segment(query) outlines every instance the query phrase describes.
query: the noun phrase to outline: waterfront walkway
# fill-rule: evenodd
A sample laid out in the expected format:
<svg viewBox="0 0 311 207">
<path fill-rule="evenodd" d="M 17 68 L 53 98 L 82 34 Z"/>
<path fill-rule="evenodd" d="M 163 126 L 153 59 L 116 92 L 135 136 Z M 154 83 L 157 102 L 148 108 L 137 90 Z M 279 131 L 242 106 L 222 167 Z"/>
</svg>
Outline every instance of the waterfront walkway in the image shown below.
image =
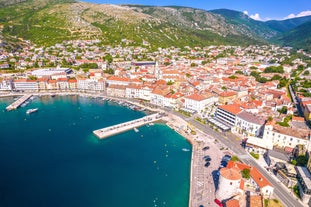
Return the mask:
<svg viewBox="0 0 311 207">
<path fill-rule="evenodd" d="M 112 126 L 111 126 L 93 131 L 94 134 L 100 139 L 106 138 L 113 135 L 124 132 L 125 131 L 136 128 L 137 127 L 142 126 L 146 124 L 160 120 L 165 115 L 163 114 L 157 113 L 155 114 L 149 115 L 142 118 L 137 119 L 123 123 Z"/>
<path fill-rule="evenodd" d="M 20 98 L 10 105 L 6 107 L 6 110 L 9 111 L 14 110 L 16 109 L 31 97 L 33 96 L 30 94 L 26 94 L 28 95 L 24 95 Z"/>
</svg>

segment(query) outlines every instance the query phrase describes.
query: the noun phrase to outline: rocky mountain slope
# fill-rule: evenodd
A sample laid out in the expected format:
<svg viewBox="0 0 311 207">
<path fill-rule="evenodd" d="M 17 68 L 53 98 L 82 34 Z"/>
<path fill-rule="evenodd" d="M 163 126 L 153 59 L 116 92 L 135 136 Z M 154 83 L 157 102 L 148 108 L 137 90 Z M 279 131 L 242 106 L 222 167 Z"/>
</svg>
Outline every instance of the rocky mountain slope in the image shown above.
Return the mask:
<svg viewBox="0 0 311 207">
<path fill-rule="evenodd" d="M 70 0 L 29 0 L 22 2 L 24 0 L 12 0 L 13 4 L 7 4 L 3 7 L 0 7 L 0 25 L 3 25 L 3 37 L 20 37 L 40 45 L 52 45 L 65 40 L 76 39 L 90 39 L 95 38 L 103 40 L 107 44 L 123 44 L 138 45 L 145 44 L 155 48 L 160 47 L 179 46 L 201 46 L 223 44 L 239 45 L 258 44 L 268 43 L 272 39 L 285 32 L 275 25 L 281 24 L 270 22 L 269 24 L 251 19 L 246 15 L 241 12 L 223 9 L 219 10 L 207 11 L 198 9 L 172 6 L 166 7 L 160 7 L 136 5 L 126 5 L 94 4 L 82 2 L 74 2 Z M 295 22 L 297 26 L 307 20 Z"/>
</svg>

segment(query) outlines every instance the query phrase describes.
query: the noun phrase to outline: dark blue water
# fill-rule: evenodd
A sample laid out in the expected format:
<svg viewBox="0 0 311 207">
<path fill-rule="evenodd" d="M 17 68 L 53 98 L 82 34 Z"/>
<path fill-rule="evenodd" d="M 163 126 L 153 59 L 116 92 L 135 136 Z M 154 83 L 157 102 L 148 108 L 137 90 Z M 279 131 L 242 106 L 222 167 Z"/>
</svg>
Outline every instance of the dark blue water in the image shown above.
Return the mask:
<svg viewBox="0 0 311 207">
<path fill-rule="evenodd" d="M 137 133 L 132 130 L 100 141 L 92 134 L 93 130 L 130 120 L 144 116 L 144 114 L 112 103 L 74 96 L 68 97 L 46 97 L 36 98 L 27 106 L 11 112 L 3 111 L 7 105 L 13 102 L 13 98 L 0 99 L 0 206 L 36 207 L 40 206 L 75 207 L 124 207 L 140 207 L 155 206 L 184 207 L 188 206 L 191 150 L 186 153 L 183 148 L 191 149 L 190 145 L 186 140 L 163 124 L 140 127 Z M 27 109 L 39 107 L 39 111 L 29 115 L 25 113 Z"/>
</svg>

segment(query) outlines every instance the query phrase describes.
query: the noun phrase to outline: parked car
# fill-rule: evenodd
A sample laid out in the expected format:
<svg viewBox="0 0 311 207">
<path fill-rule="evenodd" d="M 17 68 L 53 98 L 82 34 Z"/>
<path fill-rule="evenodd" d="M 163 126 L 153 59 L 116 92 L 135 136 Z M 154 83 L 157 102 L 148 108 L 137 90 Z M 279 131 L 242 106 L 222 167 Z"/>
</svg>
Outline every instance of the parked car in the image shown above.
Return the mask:
<svg viewBox="0 0 311 207">
<path fill-rule="evenodd" d="M 214 200 L 214 201 L 218 206 L 223 207 L 223 204 L 221 203 L 222 202 L 217 199 Z"/>
<path fill-rule="evenodd" d="M 211 159 L 212 158 L 209 157 L 205 158 L 205 161 L 211 161 Z"/>
<path fill-rule="evenodd" d="M 211 157 L 209 155 L 205 155 L 203 158 L 206 159 Z"/>
<path fill-rule="evenodd" d="M 210 147 L 209 146 L 205 146 L 205 148 L 204 146 L 202 150 L 204 150 L 204 151 L 209 149 Z"/>
<path fill-rule="evenodd" d="M 205 167 L 209 167 L 210 163 L 211 162 L 206 162 Z"/>
</svg>

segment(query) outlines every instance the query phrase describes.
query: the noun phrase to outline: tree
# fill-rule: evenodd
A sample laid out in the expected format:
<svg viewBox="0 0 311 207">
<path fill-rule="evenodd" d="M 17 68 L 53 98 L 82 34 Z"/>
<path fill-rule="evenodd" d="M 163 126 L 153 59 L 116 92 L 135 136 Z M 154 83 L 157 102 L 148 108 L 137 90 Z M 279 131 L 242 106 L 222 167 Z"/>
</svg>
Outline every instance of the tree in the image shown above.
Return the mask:
<svg viewBox="0 0 311 207">
<path fill-rule="evenodd" d="M 239 77 L 232 75 L 227 78 L 231 79 L 237 79 Z"/>
<path fill-rule="evenodd" d="M 171 80 L 167 82 L 167 85 L 173 85 L 175 83 Z"/>
<path fill-rule="evenodd" d="M 298 156 L 296 160 L 297 162 L 297 166 L 305 166 L 307 164 L 308 160 L 308 159 L 305 155 L 302 155 Z"/>
<path fill-rule="evenodd" d="M 105 61 L 109 64 L 111 64 L 113 60 L 113 56 L 112 58 L 111 54 L 107 54 L 104 58 Z"/>
<path fill-rule="evenodd" d="M 287 114 L 287 108 L 288 107 L 284 106 L 280 109 L 278 109 L 278 112 L 281 114 Z"/>
<path fill-rule="evenodd" d="M 242 177 L 246 179 L 250 179 L 250 169 L 246 168 L 241 171 Z"/>
<path fill-rule="evenodd" d="M 307 69 L 303 74 L 303 75 L 308 76 L 310 73 Z"/>
</svg>

